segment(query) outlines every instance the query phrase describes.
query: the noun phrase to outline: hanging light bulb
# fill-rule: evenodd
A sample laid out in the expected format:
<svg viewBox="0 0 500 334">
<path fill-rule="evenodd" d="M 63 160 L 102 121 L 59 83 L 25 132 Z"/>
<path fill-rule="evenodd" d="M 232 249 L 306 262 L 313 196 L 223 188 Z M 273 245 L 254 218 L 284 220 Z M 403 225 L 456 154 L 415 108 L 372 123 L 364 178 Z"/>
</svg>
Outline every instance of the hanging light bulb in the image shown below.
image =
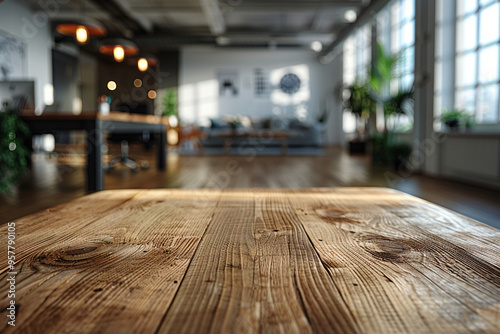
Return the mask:
<svg viewBox="0 0 500 334">
<path fill-rule="evenodd" d="M 103 54 L 113 56 L 115 61 L 119 62 L 123 61 L 125 57 L 133 56 L 137 54 L 139 50 L 137 46 L 133 43 L 127 40 L 123 39 L 110 39 L 102 42 L 99 48 L 99 52 Z M 135 60 L 133 64 L 137 64 L 137 60 Z"/>
<path fill-rule="evenodd" d="M 61 22 L 57 24 L 56 29 L 57 32 L 64 35 L 74 37 L 79 44 L 85 44 L 89 38 L 94 37 L 100 37 L 105 36 L 107 32 L 105 28 L 98 22 L 94 20 L 85 18 L 85 0 L 79 0 L 80 9 L 79 9 L 77 14 L 80 18 L 67 22 Z"/>
<path fill-rule="evenodd" d="M 83 20 L 77 20 L 74 22 L 67 22 L 61 23 L 56 26 L 56 31 L 62 35 L 74 37 L 78 43 L 83 44 L 87 42 L 89 38 L 96 37 L 101 37 L 107 34 L 106 29 L 97 22 L 89 19 Z"/>
<path fill-rule="evenodd" d="M 144 72 L 148 70 L 150 66 L 156 66 L 159 62 L 157 57 L 153 55 L 149 54 L 140 54 L 135 57 L 130 57 L 128 60 L 129 65 L 134 65 L 138 67 L 139 71 Z"/>
<path fill-rule="evenodd" d="M 138 67 L 139 70 L 143 72 L 147 70 L 148 68 L 148 62 L 146 58 L 140 58 L 137 63 Z"/>
<path fill-rule="evenodd" d="M 77 43 L 83 44 L 87 42 L 88 40 L 88 31 L 86 27 L 81 25 L 76 29 L 75 37 L 76 36 Z"/>
<path fill-rule="evenodd" d="M 114 59 L 118 62 L 122 62 L 124 58 L 125 54 L 125 50 L 124 50 L 123 46 L 119 45 L 116 45 L 113 49 L 113 53 Z"/>
</svg>

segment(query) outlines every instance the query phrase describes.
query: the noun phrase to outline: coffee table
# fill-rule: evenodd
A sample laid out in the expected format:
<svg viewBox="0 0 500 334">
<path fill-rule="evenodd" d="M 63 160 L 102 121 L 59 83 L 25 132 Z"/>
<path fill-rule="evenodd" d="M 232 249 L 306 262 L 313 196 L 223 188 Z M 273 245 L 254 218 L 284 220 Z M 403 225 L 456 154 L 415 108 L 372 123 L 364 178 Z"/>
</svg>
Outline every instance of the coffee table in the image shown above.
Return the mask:
<svg viewBox="0 0 500 334">
<path fill-rule="evenodd" d="M 392 190 L 381 188 L 316 188 L 291 190 L 276 189 L 194 190 L 123 190 L 103 191 L 17 220 L 1 227 L 2 247 L 0 255 L 2 296 L 0 303 L 3 314 L 0 329 L 2 333 L 292 333 L 500 333 L 500 230 L 488 226 L 417 198 Z M 16 326 L 8 326 L 11 302 Z M 8 266 L 7 255 L 16 257 L 13 269 Z M 11 253 L 7 254 L 7 239 L 14 240 Z M 8 297 L 9 289 L 15 289 L 15 296 Z"/>
</svg>

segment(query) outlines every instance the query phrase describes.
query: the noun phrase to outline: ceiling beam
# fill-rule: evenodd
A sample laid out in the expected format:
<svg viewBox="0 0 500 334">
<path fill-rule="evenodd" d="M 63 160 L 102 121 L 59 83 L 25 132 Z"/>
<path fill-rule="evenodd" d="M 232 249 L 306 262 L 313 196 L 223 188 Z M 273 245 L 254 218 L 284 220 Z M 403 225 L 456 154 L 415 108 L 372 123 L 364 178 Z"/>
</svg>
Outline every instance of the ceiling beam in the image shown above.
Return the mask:
<svg viewBox="0 0 500 334">
<path fill-rule="evenodd" d="M 125 31 L 131 31 L 135 33 L 146 33 L 148 30 L 143 26 L 144 25 L 131 15 L 120 5 L 114 0 L 109 0 L 105 1 L 99 0 L 90 0 L 95 6 L 101 9 L 109 14 L 111 18 L 118 22 L 123 26 Z M 126 33 L 123 35 L 127 35 Z"/>
<path fill-rule="evenodd" d="M 339 49 L 344 41 L 357 29 L 362 26 L 368 22 L 381 10 L 392 0 L 372 0 L 369 5 L 362 9 L 358 16 L 357 20 L 351 24 L 347 26 L 338 33 L 336 39 L 321 52 L 319 56 L 320 62 L 325 63 L 331 62 L 340 51 Z"/>
<path fill-rule="evenodd" d="M 277 9 L 281 10 L 314 9 L 319 7 L 324 8 L 355 8 L 363 6 L 364 0 L 350 0 L 345 1 L 331 0 L 311 0 L 289 1 L 281 1 L 255 0 L 251 1 L 230 1 L 231 2 L 224 1 L 221 5 L 233 7 L 236 10 L 245 9 L 264 10 Z M 234 5 L 230 4 L 234 2 Z"/>
<path fill-rule="evenodd" d="M 225 46 L 248 45 L 268 45 L 270 41 L 274 41 L 279 45 L 294 45 L 309 46 L 311 42 L 317 40 L 326 44 L 332 41 L 332 34 L 308 33 L 303 33 L 295 35 L 285 36 L 278 36 L 268 33 L 266 34 L 230 34 L 224 36 L 227 41 Z M 162 47 L 169 48 L 190 45 L 216 45 L 216 39 L 214 36 L 200 35 L 178 36 L 168 36 L 161 34 L 153 34 L 135 37 L 133 41 L 142 48 L 155 48 Z"/>
<path fill-rule="evenodd" d="M 211 32 L 215 35 L 220 35 L 224 33 L 226 29 L 224 20 L 222 12 L 219 6 L 218 0 L 200 0 L 200 4 L 205 17 Z"/>
</svg>

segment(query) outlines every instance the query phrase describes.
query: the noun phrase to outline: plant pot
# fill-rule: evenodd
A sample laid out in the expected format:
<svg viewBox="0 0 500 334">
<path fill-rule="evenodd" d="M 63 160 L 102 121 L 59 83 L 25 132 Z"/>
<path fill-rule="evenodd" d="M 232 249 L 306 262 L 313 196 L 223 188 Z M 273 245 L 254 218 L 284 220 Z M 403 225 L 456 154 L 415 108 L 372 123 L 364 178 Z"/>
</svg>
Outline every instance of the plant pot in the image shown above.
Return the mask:
<svg viewBox="0 0 500 334">
<path fill-rule="evenodd" d="M 366 152 L 366 142 L 364 141 L 353 141 L 349 142 L 349 153 L 352 154 L 365 154 Z"/>
<path fill-rule="evenodd" d="M 451 131 L 455 131 L 459 129 L 459 120 L 449 120 L 451 121 L 447 121 L 445 124 Z"/>
</svg>

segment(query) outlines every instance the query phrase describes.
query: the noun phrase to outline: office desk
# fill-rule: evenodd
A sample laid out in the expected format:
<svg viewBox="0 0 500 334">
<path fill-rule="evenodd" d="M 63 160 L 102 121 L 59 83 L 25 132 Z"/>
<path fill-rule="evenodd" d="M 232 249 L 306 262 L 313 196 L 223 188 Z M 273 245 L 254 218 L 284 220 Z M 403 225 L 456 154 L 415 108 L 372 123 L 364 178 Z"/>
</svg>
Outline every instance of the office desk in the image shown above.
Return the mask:
<svg viewBox="0 0 500 334">
<path fill-rule="evenodd" d="M 16 290 L 15 303 L 19 307 L 14 328 L 9 328 L 5 314 L 9 301 L 6 297 L 8 273 L 5 243 L 0 258 L 3 319 L 0 323 L 0 332 L 75 333 L 365 333 L 500 333 L 500 231 L 400 192 L 381 188 L 321 188 L 296 190 L 262 189 L 222 190 L 120 190 L 99 192 L 15 221 Z M 8 231 L 5 225 L 0 228 L 0 234 L 6 236 Z"/>
<path fill-rule="evenodd" d="M 141 133 L 145 130 L 159 134 L 157 162 L 158 169 L 165 169 L 166 163 L 166 127 L 161 121 L 161 117 L 150 115 L 131 114 L 118 112 L 112 112 L 108 115 L 102 115 L 98 113 L 84 113 L 79 115 L 65 114 L 50 114 L 38 116 L 22 116 L 22 118 L 28 125 L 31 131 L 32 135 L 48 133 L 56 131 L 85 130 L 87 135 L 86 139 L 87 147 L 87 191 L 98 191 L 103 189 L 102 147 L 103 141 L 103 133 L 107 132 L 120 133 Z"/>
</svg>

